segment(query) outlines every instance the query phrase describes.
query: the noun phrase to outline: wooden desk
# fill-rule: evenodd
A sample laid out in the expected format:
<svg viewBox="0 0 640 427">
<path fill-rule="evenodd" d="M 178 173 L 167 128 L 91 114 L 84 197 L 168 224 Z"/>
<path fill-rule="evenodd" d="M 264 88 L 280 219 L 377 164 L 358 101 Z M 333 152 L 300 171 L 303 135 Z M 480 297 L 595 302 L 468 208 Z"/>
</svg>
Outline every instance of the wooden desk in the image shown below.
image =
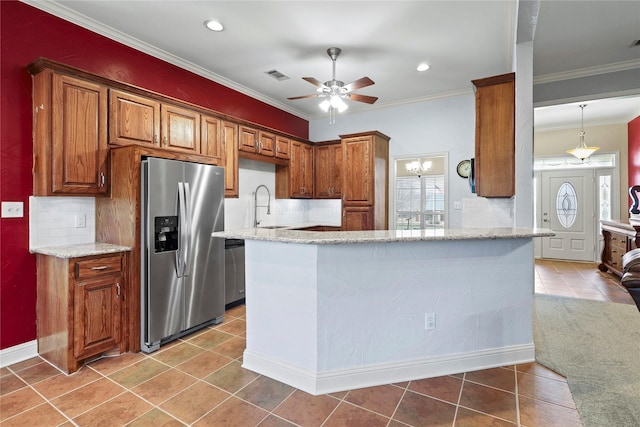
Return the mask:
<svg viewBox="0 0 640 427">
<path fill-rule="evenodd" d="M 627 252 L 633 249 L 640 247 L 640 224 L 636 225 L 632 225 L 626 221 L 613 221 L 601 220 L 601 227 L 604 240 L 604 244 L 601 259 L 601 263 L 598 267 L 601 272 L 610 271 L 618 276 L 622 276 L 622 256 Z"/>
</svg>

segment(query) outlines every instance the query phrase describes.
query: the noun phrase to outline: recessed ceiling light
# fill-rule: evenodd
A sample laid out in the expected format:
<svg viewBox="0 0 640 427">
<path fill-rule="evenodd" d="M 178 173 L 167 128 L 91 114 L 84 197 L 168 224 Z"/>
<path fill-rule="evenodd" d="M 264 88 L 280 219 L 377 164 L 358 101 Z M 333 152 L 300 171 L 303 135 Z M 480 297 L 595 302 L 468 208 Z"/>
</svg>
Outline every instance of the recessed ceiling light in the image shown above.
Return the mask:
<svg viewBox="0 0 640 427">
<path fill-rule="evenodd" d="M 223 30 L 224 29 L 223 25 L 219 22 L 214 20 L 208 20 L 204 22 L 205 27 L 206 27 L 211 30 L 214 31 L 218 32 Z"/>
<path fill-rule="evenodd" d="M 425 63 L 422 63 L 417 66 L 417 71 L 425 71 L 429 69 L 430 69 L 430 67 L 429 65 Z"/>
</svg>

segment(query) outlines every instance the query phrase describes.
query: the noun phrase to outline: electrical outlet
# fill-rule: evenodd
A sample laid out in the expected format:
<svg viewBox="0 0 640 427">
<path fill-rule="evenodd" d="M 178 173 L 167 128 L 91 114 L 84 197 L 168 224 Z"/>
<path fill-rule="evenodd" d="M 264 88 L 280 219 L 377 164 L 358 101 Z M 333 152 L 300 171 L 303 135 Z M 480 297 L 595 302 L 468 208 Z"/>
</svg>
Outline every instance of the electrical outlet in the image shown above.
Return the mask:
<svg viewBox="0 0 640 427">
<path fill-rule="evenodd" d="M 85 228 L 86 226 L 86 215 L 82 213 L 83 214 L 79 214 L 75 215 L 75 227 L 78 228 Z"/>
<path fill-rule="evenodd" d="M 435 313 L 425 313 L 425 330 L 434 330 L 436 326 L 436 317 Z"/>
<path fill-rule="evenodd" d="M 23 202 L 1 202 L 1 214 L 2 218 L 19 218 L 24 216 Z"/>
<path fill-rule="evenodd" d="M 461 210 L 462 208 L 462 202 L 458 201 L 455 201 L 454 204 L 454 209 L 457 210 Z"/>
</svg>

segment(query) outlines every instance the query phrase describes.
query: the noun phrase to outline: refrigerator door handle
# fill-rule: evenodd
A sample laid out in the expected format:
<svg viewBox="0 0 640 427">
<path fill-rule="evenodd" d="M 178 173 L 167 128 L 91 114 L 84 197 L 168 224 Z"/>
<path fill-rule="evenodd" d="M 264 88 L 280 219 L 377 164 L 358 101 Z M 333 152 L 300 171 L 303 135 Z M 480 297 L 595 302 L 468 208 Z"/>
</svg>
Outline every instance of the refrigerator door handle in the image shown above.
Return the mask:
<svg viewBox="0 0 640 427">
<path fill-rule="evenodd" d="M 179 234 L 178 249 L 176 253 L 177 277 L 183 277 L 185 268 L 184 265 L 184 254 L 186 250 L 186 239 L 185 234 L 188 230 L 187 225 L 186 205 L 184 187 L 184 182 L 178 182 L 178 211 L 179 219 L 178 223 L 179 229 Z"/>
<path fill-rule="evenodd" d="M 191 246 L 192 220 L 192 213 L 191 200 L 190 185 L 187 181 L 184 184 L 185 215 L 185 239 L 183 249 L 184 259 L 183 266 L 183 276 L 188 276 L 189 268 L 189 253 Z"/>
</svg>

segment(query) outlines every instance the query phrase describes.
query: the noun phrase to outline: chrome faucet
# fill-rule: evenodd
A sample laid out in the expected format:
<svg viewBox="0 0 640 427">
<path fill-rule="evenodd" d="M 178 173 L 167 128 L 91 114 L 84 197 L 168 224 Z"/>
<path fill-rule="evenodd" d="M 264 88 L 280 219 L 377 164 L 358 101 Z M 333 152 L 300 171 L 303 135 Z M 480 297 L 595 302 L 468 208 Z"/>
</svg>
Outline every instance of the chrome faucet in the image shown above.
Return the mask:
<svg viewBox="0 0 640 427">
<path fill-rule="evenodd" d="M 268 187 L 264 185 L 259 185 L 256 189 L 254 193 L 254 227 L 257 227 L 261 221 L 258 220 L 257 213 L 257 208 L 260 207 L 266 207 L 267 209 L 266 215 L 270 215 L 270 193 Z M 267 191 L 268 197 L 268 204 L 265 206 L 260 206 L 259 207 L 257 198 L 258 192 L 258 191 L 261 187 L 265 189 Z"/>
</svg>

